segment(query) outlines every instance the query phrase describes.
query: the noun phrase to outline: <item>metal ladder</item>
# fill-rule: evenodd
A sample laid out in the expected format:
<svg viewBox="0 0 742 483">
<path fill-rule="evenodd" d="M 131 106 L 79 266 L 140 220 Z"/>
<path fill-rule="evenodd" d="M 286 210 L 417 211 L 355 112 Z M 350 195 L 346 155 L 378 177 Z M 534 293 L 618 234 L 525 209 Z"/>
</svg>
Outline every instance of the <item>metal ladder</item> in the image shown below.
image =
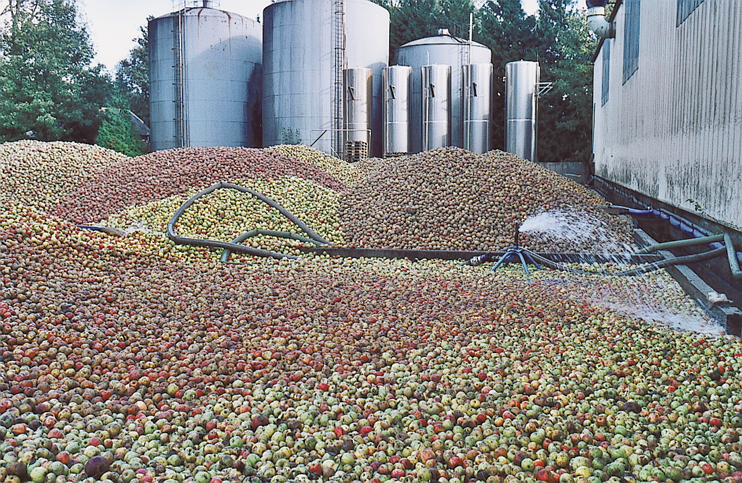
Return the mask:
<svg viewBox="0 0 742 483">
<path fill-rule="evenodd" d="M 345 13 L 345 5 L 344 0 L 334 0 L 333 5 L 333 16 L 332 21 L 333 39 L 333 46 L 335 55 L 334 64 L 334 86 L 333 109 L 333 126 L 334 134 L 333 151 L 339 156 L 344 152 L 343 139 L 343 72 L 346 62 L 345 42 L 346 38 Z"/>
<path fill-rule="evenodd" d="M 185 9 L 179 11 L 174 21 L 173 30 L 173 64 L 174 77 L 173 81 L 174 93 L 175 128 L 174 139 L 176 147 L 183 147 L 187 145 L 186 101 L 185 85 L 185 71 L 184 46 L 185 42 L 184 35 L 184 21 Z"/>
</svg>

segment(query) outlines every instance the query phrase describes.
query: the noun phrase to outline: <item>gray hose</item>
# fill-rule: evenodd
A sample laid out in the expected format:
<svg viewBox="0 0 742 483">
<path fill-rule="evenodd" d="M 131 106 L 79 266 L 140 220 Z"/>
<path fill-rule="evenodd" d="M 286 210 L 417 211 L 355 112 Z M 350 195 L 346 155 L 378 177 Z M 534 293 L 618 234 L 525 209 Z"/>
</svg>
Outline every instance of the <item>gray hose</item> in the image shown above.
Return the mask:
<svg viewBox="0 0 742 483">
<path fill-rule="evenodd" d="M 290 239 L 313 244 L 316 246 L 326 246 L 322 243 L 312 239 L 291 233 L 279 231 L 258 229 L 254 229 L 240 235 L 230 242 L 234 244 L 239 244 L 251 237 L 261 235 Z M 220 258 L 221 263 L 226 263 L 231 253 L 231 249 L 224 249 Z"/>
<path fill-rule="evenodd" d="M 659 250 L 671 249 L 674 248 L 691 246 L 721 241 L 725 239 L 725 235 L 716 235 L 698 238 L 695 238 L 666 242 L 648 246 L 635 252 L 639 254 L 644 254 Z"/>
<path fill-rule="evenodd" d="M 528 252 L 534 259 L 551 268 L 572 273 L 613 276 L 635 276 L 657 270 L 668 266 L 698 262 L 718 257 L 723 256 L 727 249 L 724 247 L 698 254 L 667 259 L 640 266 L 626 271 L 610 273 L 611 272 L 594 272 L 576 269 L 567 266 L 550 260 L 532 252 Z"/>
<path fill-rule="evenodd" d="M 256 256 L 277 258 L 298 259 L 299 257 L 276 252 L 248 247 L 234 243 L 215 240 L 190 238 L 178 236 L 175 231 L 175 224 L 181 215 L 198 199 L 218 189 L 232 189 L 253 195 L 276 209 L 305 232 L 314 240 L 323 244 L 330 245 L 331 243 L 324 239 L 282 206 L 266 196 L 253 190 L 235 184 L 220 182 L 201 191 L 186 201 L 175 213 L 167 225 L 167 237 L 176 244 L 215 248 L 221 248 L 225 250 Z"/>
<path fill-rule="evenodd" d="M 724 239 L 726 248 L 731 271 L 734 278 L 742 278 L 742 271 L 740 271 L 739 261 L 738 261 L 736 252 L 733 243 L 731 236 L 728 234 L 724 234 Z"/>
</svg>

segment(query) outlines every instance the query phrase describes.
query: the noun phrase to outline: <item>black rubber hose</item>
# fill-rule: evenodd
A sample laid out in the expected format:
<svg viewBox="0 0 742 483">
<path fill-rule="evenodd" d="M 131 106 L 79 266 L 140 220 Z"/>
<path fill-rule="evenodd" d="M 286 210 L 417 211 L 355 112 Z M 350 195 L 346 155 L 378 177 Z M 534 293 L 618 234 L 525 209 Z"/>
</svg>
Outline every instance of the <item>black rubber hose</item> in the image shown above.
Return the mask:
<svg viewBox="0 0 742 483">
<path fill-rule="evenodd" d="M 321 243 L 330 245 L 330 243 L 312 230 L 282 206 L 266 196 L 253 190 L 241 186 L 223 182 L 220 182 L 201 191 L 186 201 L 173 215 L 167 226 L 167 237 L 176 244 L 215 248 L 219 248 L 233 252 L 242 253 L 249 255 L 281 259 L 285 258 L 294 260 L 300 257 L 276 252 L 249 247 L 233 243 L 216 240 L 190 238 L 178 236 L 175 231 L 175 224 L 181 215 L 196 201 L 201 197 L 223 188 L 232 189 L 253 195 L 276 209 L 309 235 L 313 239 Z"/>
</svg>

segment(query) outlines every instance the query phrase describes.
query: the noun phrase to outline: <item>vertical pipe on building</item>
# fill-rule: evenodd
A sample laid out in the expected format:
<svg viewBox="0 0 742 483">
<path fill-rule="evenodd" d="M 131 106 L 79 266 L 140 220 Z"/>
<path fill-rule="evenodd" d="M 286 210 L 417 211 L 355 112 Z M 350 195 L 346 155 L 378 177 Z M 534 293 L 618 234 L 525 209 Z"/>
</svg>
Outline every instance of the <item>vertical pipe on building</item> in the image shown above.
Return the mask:
<svg viewBox="0 0 742 483">
<path fill-rule="evenodd" d="M 187 124 L 185 117 L 186 117 L 185 93 L 186 89 L 184 53 L 185 48 L 184 29 L 184 9 L 177 14 L 177 33 L 178 37 L 177 50 L 177 66 L 178 78 L 176 84 L 178 91 L 176 98 L 178 103 L 176 109 L 178 128 L 178 138 L 176 141 L 176 147 L 182 147 L 187 146 L 186 128 Z"/>
</svg>

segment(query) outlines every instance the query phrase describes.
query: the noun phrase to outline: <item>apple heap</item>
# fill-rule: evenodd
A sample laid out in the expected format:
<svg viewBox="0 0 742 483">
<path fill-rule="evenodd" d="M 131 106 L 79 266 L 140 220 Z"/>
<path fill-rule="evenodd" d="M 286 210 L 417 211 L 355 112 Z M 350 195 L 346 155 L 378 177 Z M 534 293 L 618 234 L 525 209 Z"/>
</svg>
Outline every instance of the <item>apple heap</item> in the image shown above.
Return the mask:
<svg viewBox="0 0 742 483">
<path fill-rule="evenodd" d="M 380 164 L 361 182 L 349 188 L 342 198 L 341 213 L 346 239 L 354 246 L 465 250 L 496 250 L 512 245 L 515 231 L 528 217 L 542 211 L 566 209 L 585 213 L 606 223 L 623 244 L 631 243 L 631 226 L 616 217 L 611 217 L 598 208 L 606 203 L 598 195 L 562 176 L 511 154 L 495 150 L 480 156 L 458 148 L 450 147 L 392 159 Z M 562 249 L 558 246 L 538 244 L 538 240 L 523 236 L 520 244 L 533 249 Z M 588 251 L 594 247 L 585 246 Z"/>
<path fill-rule="evenodd" d="M 243 233 L 256 228 L 307 235 L 276 210 L 250 195 L 233 190 L 223 189 L 202 197 L 180 216 L 176 228 L 177 233 L 181 236 L 203 239 L 231 241 Z M 287 209 L 325 239 L 336 245 L 344 245 L 338 214 L 339 193 L 305 179 L 290 177 L 281 177 L 269 181 L 257 179 L 239 180 L 233 183 L 264 194 Z M 183 246 L 175 247 L 166 236 L 167 225 L 173 214 L 187 199 L 196 194 L 198 190 L 192 190 L 182 196 L 174 196 L 142 206 L 134 207 L 101 222 L 102 225 L 130 231 L 137 230 L 137 235 L 150 249 L 164 254 L 177 253 L 188 253 L 193 256 L 204 255 L 210 258 L 215 256 L 211 252 Z M 295 247 L 306 244 L 303 242 L 265 236 L 258 236 L 247 239 L 243 244 L 288 254 L 302 255 Z"/>
<path fill-rule="evenodd" d="M 537 270 L 529 281 L 517 267 L 492 273 L 488 267 L 462 267 L 453 262 L 307 257 L 298 261 L 259 260 L 238 265 L 220 264 L 212 257 L 173 253 L 163 256 L 139 233 L 118 237 L 80 229 L 38 205 L 10 196 L 0 199 L 0 481 L 150 482 L 429 481 L 444 483 L 524 481 L 734 481 L 742 476 L 742 390 L 740 383 L 742 344 L 738 338 L 678 331 L 605 306 L 591 294 L 598 293 L 624 300 L 654 291 L 667 308 L 703 322 L 703 315 L 662 271 L 632 280 Z M 297 212 L 322 185 L 318 179 L 267 176 L 241 179 L 280 191 L 296 188 Z M 198 231 L 198 217 L 243 202 L 217 196 L 206 201 L 182 227 Z M 100 212 L 136 214 L 159 200 L 143 196 L 123 209 L 104 207 Z M 49 192 L 79 189 L 61 178 Z M 203 183 L 200 175 L 177 196 Z"/>
<path fill-rule="evenodd" d="M 384 160 L 370 158 L 351 164 L 313 148 L 303 145 L 281 145 L 268 148 L 266 150 L 279 152 L 316 166 L 340 180 L 349 186 L 356 184 L 366 177 L 374 166 L 384 162 Z"/>
<path fill-rule="evenodd" d="M 121 154 L 101 147 L 76 143 L 27 141 L 0 144 L 0 178 L 3 182 L 0 198 L 11 196 L 15 199 L 41 210 L 48 210 L 57 202 L 79 186 L 94 180 L 98 171 L 129 159 Z"/>
<path fill-rule="evenodd" d="M 310 164 L 274 151 L 243 148 L 179 148 L 127 159 L 96 172 L 95 179 L 68 193 L 51 211 L 55 215 L 79 223 L 94 223 L 134 206 L 139 206 L 175 195 L 182 195 L 190 189 L 203 189 L 217 182 L 256 178 L 266 180 L 289 176 L 310 180 L 321 186 L 337 191 L 343 190 L 346 185 L 329 174 Z"/>
</svg>

